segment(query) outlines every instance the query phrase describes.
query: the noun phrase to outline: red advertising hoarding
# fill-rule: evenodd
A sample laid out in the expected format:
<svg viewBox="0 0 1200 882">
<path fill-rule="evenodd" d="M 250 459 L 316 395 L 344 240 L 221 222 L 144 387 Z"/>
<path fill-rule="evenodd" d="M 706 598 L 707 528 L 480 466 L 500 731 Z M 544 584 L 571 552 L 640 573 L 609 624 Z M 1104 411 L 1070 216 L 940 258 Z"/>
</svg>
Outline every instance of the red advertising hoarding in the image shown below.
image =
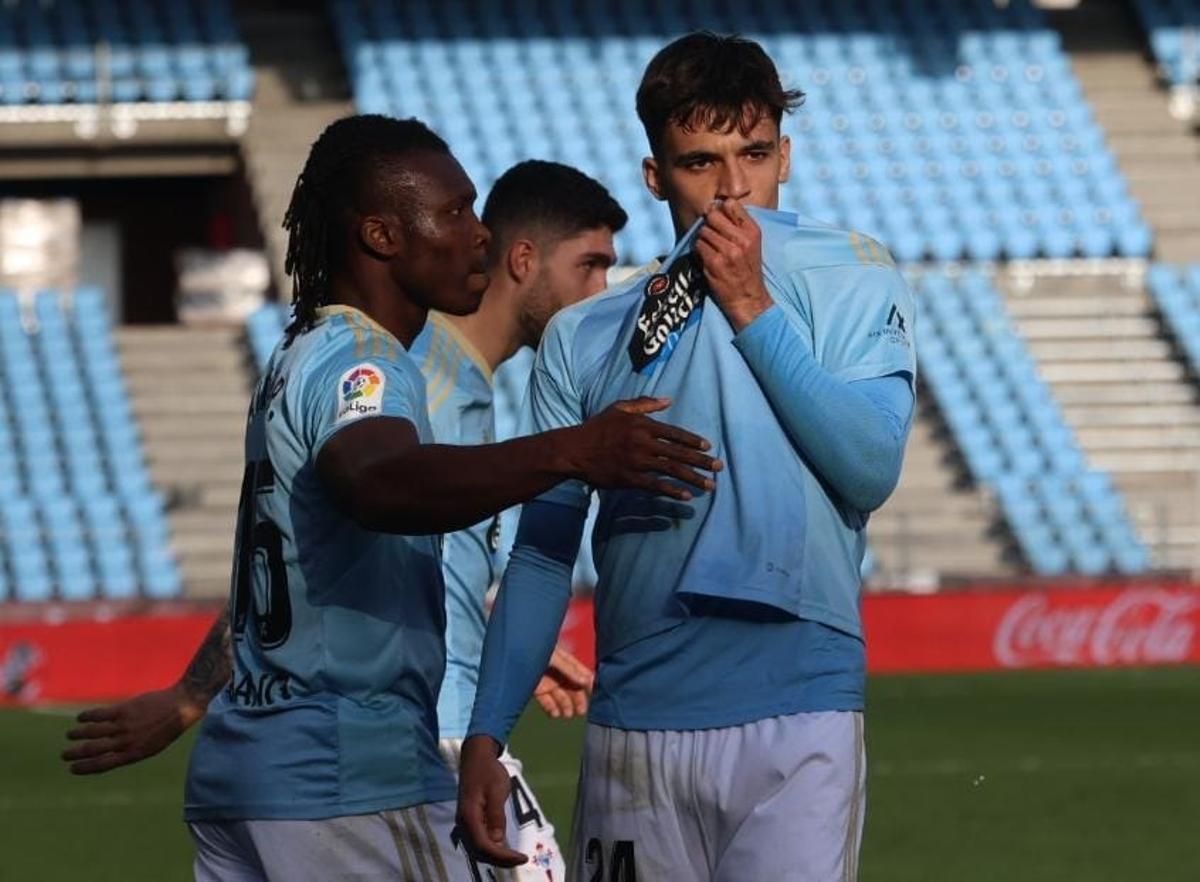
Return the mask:
<svg viewBox="0 0 1200 882">
<path fill-rule="evenodd" d="M 975 671 L 1032 668 L 1168 665 L 1200 662 L 1200 585 L 1146 582 L 1102 587 L 971 591 L 927 595 L 871 594 L 862 605 L 868 640 L 869 669 L 874 673 Z M 112 618 L 78 617 L 56 622 L 39 620 L 0 624 L 0 704 L 101 701 L 165 686 L 178 677 L 211 624 L 214 612 L 177 611 L 160 614 L 133 614 Z M 562 635 L 574 654 L 589 662 L 595 657 L 590 600 L 573 602 Z"/>
<path fill-rule="evenodd" d="M 1200 585 L 1141 583 L 1123 586 L 949 593 L 921 596 L 891 594 L 868 596 L 863 605 L 870 669 L 874 672 L 929 672 L 1064 667 L 1104 667 L 1200 663 Z"/>
</svg>

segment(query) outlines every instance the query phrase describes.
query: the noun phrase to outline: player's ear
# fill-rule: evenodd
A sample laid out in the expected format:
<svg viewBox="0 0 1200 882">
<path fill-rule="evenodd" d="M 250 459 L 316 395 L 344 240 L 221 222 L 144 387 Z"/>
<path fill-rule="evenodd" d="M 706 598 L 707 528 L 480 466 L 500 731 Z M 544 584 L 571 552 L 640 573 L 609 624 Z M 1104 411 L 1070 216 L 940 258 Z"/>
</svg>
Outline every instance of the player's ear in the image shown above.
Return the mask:
<svg viewBox="0 0 1200 882">
<path fill-rule="evenodd" d="M 357 229 L 358 238 L 362 246 L 374 256 L 386 259 L 396 256 L 402 249 L 405 243 L 402 229 L 395 219 L 381 215 L 370 215 L 360 218 Z"/>
<path fill-rule="evenodd" d="M 529 239 L 517 239 L 508 248 L 506 254 L 506 270 L 515 283 L 521 284 L 534 276 L 537 272 L 538 258 L 537 248 Z"/>
<path fill-rule="evenodd" d="M 649 155 L 642 160 L 642 170 L 645 184 L 656 200 L 663 201 L 667 198 L 663 186 L 658 159 Z"/>
<path fill-rule="evenodd" d="M 791 142 L 790 137 L 783 135 L 780 139 L 779 145 L 780 161 L 780 168 L 778 178 L 780 184 L 787 182 L 790 174 L 790 158 Z"/>
</svg>

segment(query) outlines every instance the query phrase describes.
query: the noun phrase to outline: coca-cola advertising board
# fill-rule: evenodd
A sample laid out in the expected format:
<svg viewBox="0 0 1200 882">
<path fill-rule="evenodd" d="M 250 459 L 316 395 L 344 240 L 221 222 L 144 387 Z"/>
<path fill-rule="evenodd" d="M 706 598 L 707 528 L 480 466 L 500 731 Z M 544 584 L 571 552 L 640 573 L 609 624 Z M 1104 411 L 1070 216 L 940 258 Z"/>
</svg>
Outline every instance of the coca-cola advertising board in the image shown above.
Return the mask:
<svg viewBox="0 0 1200 882">
<path fill-rule="evenodd" d="M 1137 583 L 1125 586 L 948 593 L 918 597 L 903 595 L 873 595 L 863 603 L 870 669 L 875 672 L 958 671 L 1061 667 L 1103 667 L 1200 663 L 1200 642 L 1195 638 L 1200 624 L 1200 587 L 1191 584 Z"/>
<path fill-rule="evenodd" d="M 1103 587 L 967 591 L 918 596 L 907 594 L 870 594 L 862 602 L 868 646 L 868 666 L 871 673 L 943 672 L 1065 667 L 1103 667 L 1200 663 L 1200 585 L 1147 582 Z M 102 701 L 164 686 L 178 677 L 210 625 L 215 612 L 193 612 L 0 624 L 0 704 Z M 562 636 L 569 648 L 589 664 L 594 662 L 591 600 L 575 600 L 570 607 Z"/>
</svg>

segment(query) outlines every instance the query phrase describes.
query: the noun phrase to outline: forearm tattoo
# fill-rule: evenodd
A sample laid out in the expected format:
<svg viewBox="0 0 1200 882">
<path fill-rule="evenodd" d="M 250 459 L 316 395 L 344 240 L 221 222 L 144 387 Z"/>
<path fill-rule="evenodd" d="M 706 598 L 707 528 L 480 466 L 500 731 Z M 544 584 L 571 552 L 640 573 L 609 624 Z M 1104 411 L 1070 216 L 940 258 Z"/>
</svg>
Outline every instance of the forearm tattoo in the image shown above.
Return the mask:
<svg viewBox="0 0 1200 882">
<path fill-rule="evenodd" d="M 228 604 L 213 625 L 189 664 L 182 678 L 184 689 L 196 700 L 206 704 L 229 682 L 232 674 L 232 660 L 230 614 Z"/>
</svg>

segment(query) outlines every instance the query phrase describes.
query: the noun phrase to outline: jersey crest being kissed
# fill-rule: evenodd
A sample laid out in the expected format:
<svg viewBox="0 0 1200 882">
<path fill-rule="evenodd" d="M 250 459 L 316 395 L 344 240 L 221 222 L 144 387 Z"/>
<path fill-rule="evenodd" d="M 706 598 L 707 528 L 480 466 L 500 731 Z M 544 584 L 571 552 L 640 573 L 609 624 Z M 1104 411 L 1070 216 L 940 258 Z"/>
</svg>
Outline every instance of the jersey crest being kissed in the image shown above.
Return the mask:
<svg viewBox="0 0 1200 882">
<path fill-rule="evenodd" d="M 634 370 L 638 372 L 668 357 L 689 323 L 698 316 L 706 295 L 706 285 L 700 260 L 694 252 L 686 252 L 675 257 L 664 272 L 655 274 L 647 280 L 640 311 L 628 349 Z"/>
</svg>

